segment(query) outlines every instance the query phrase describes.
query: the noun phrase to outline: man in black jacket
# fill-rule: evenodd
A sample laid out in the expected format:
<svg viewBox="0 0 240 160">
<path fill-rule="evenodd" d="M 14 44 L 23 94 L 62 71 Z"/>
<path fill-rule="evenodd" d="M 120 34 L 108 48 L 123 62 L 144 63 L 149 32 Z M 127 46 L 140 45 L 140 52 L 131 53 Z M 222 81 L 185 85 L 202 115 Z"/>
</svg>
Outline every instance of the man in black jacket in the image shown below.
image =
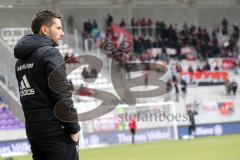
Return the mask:
<svg viewBox="0 0 240 160">
<path fill-rule="evenodd" d="M 189 117 L 189 121 L 190 123 L 189 128 L 188 132 L 189 130 L 189 138 L 192 139 L 196 136 L 195 130 L 196 130 L 195 116 L 198 114 L 196 111 L 194 111 L 191 105 L 188 105 L 187 108 L 187 113 Z"/>
<path fill-rule="evenodd" d="M 64 78 L 54 77 L 49 77 L 56 69 L 65 64 L 64 60 L 58 49 L 54 48 L 59 44 L 59 42 L 64 35 L 59 15 L 48 10 L 44 10 L 37 13 L 32 21 L 31 27 L 34 34 L 27 35 L 20 39 L 14 49 L 14 55 L 17 59 L 15 70 L 19 86 L 20 98 L 25 117 L 26 131 L 33 155 L 33 160 L 77 160 L 78 156 L 76 148 L 78 144 L 80 127 L 77 118 L 76 110 L 72 107 L 73 103 L 71 97 L 71 87 L 66 77 L 65 67 L 61 72 L 61 76 Z M 54 106 L 59 102 L 65 101 L 64 100 L 68 102 L 69 108 L 71 111 L 75 113 L 75 121 L 69 121 L 67 122 L 57 118 Z"/>
</svg>

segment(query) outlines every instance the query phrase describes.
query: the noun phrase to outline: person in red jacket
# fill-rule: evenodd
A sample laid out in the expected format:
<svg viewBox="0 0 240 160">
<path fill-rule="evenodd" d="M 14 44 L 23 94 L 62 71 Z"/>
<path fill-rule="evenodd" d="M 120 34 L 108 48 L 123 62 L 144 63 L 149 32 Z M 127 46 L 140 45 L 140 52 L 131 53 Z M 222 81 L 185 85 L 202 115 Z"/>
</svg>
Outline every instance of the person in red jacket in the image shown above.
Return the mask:
<svg viewBox="0 0 240 160">
<path fill-rule="evenodd" d="M 137 126 L 136 128 L 136 123 L 135 116 L 133 117 L 134 116 L 130 116 L 129 127 L 130 131 L 132 135 L 132 144 L 136 143 L 135 142 L 135 136 L 136 130 Z"/>
</svg>

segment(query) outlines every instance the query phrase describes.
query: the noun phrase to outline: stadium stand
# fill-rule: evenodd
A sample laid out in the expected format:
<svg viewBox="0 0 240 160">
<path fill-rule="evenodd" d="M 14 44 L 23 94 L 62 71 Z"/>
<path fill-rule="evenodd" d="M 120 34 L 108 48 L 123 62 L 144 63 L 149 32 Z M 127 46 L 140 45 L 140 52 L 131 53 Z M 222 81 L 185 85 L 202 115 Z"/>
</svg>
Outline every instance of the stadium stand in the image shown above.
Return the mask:
<svg viewBox="0 0 240 160">
<path fill-rule="evenodd" d="M 11 111 L 9 111 L 6 105 L 6 104 L 3 103 L 5 102 L 0 102 L 0 130 L 11 130 L 24 128 L 24 124 L 16 117 L 15 117 Z"/>
<path fill-rule="evenodd" d="M 14 140 L 25 139 L 26 137 L 25 129 L 23 121 L 18 118 L 14 113 L 10 111 L 8 105 L 4 102 L 2 97 L 0 97 L 0 141 L 7 141 Z"/>
</svg>

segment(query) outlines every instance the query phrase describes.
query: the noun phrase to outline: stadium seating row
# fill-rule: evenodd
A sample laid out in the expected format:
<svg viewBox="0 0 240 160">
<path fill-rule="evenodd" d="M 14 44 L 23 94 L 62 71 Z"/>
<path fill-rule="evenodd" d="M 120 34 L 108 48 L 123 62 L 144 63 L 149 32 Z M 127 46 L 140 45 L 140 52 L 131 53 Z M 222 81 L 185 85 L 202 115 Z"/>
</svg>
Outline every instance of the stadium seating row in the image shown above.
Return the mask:
<svg viewBox="0 0 240 160">
<path fill-rule="evenodd" d="M 10 111 L 8 109 L 6 103 L 5 105 L 1 97 L 0 98 L 0 131 L 3 130 L 11 130 L 24 128 L 24 124 Z"/>
</svg>

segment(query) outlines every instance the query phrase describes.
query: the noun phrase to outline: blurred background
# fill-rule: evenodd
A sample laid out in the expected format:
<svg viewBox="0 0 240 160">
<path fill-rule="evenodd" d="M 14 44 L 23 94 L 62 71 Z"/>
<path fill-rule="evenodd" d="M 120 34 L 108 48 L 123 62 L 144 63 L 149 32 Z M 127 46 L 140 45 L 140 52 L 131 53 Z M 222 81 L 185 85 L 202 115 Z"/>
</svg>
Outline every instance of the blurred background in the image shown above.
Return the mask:
<svg viewBox="0 0 240 160">
<path fill-rule="evenodd" d="M 101 104 L 102 100 L 94 98 L 96 94 L 93 89 L 111 93 L 118 98 L 118 102 L 114 110 L 100 117 L 86 121 L 78 122 L 82 125 L 80 147 L 83 151 L 84 159 L 91 159 L 91 153 L 100 155 L 106 155 L 105 151 L 113 146 L 114 154 L 110 154 L 102 159 L 109 159 L 116 158 L 119 152 L 126 152 L 125 156 L 129 154 L 127 158 L 140 160 L 139 153 L 147 151 L 145 155 L 155 155 L 154 148 L 158 151 L 162 147 L 171 144 L 167 152 L 148 159 L 156 159 L 164 155 L 166 159 L 203 159 L 202 155 L 194 153 L 192 157 L 186 158 L 195 144 L 200 146 L 193 151 L 202 149 L 212 158 L 217 158 L 211 153 L 220 152 L 218 159 L 236 159 L 240 154 L 237 150 L 239 136 L 232 136 L 240 133 L 240 96 L 238 87 L 240 70 L 239 36 L 240 14 L 240 0 L 234 0 L 97 0 L 0 0 L 0 157 L 7 158 L 28 154 L 23 159 L 28 159 L 31 154 L 25 131 L 23 113 L 21 107 L 14 67 L 16 60 L 13 55 L 13 49 L 18 40 L 23 36 L 32 32 L 30 28 L 32 18 L 37 11 L 44 9 L 49 9 L 60 13 L 65 34 L 64 38 L 58 47 L 66 62 L 67 69 L 71 71 L 68 75 L 68 79 L 72 84 L 74 104 L 79 113 L 84 113 L 93 109 Z M 125 54 L 121 54 L 118 59 L 125 71 L 124 83 L 135 77 L 142 77 L 140 86 L 127 88 L 129 92 L 139 92 L 155 90 L 157 86 L 152 83 L 148 68 L 137 71 L 132 68 L 139 68 L 140 63 L 153 63 L 168 68 L 163 76 L 159 72 L 159 79 L 165 82 L 165 86 L 159 86 L 167 92 L 159 96 L 136 98 L 135 106 L 130 106 L 116 90 L 111 71 L 114 58 L 105 44 L 112 42 L 115 48 L 125 47 L 124 41 L 131 42 L 131 47 L 124 50 Z M 99 74 L 96 68 L 91 68 L 86 64 L 79 66 L 82 55 L 89 55 L 94 56 L 101 60 L 103 65 Z M 132 141 L 132 136 L 129 130 L 132 116 L 135 117 L 136 125 L 135 145 L 130 145 Z M 117 152 L 116 146 L 128 148 L 140 147 L 137 153 L 133 155 L 126 150 Z M 205 150 L 205 148 L 214 144 L 226 148 Z M 189 132 L 189 126 L 196 125 L 195 131 Z M 103 150 L 90 152 L 92 148 L 103 148 Z M 95 81 L 87 81 L 83 79 L 95 79 Z M 176 155 L 179 157 L 171 157 L 171 153 Z M 181 145 L 185 150 L 180 151 Z M 224 153 L 230 148 L 229 152 Z"/>
</svg>

